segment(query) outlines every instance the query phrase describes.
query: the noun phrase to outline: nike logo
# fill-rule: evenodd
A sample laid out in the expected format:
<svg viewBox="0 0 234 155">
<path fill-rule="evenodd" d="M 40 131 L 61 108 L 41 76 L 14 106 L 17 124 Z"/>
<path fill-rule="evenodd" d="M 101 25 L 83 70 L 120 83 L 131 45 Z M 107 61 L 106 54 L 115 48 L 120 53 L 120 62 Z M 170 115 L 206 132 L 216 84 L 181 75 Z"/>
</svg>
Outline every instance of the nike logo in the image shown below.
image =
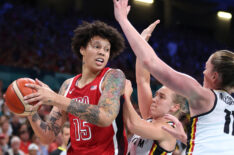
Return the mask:
<svg viewBox="0 0 234 155">
<path fill-rule="evenodd" d="M 71 93 L 73 92 L 75 88 L 73 88 L 70 92 L 69 90 L 69 94 L 73 94 Z"/>
</svg>

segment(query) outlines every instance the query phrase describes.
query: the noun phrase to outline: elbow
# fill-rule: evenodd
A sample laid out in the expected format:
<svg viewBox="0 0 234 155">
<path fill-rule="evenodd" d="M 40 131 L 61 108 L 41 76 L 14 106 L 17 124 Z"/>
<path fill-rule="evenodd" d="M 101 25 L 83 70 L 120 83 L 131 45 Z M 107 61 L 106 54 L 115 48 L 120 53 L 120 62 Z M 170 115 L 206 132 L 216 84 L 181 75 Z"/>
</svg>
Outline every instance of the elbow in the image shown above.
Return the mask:
<svg viewBox="0 0 234 155">
<path fill-rule="evenodd" d="M 102 127 L 107 127 L 111 125 L 113 123 L 110 121 L 100 121 L 97 125 L 97 126 Z"/>
<path fill-rule="evenodd" d="M 101 115 L 101 116 L 97 124 L 97 126 L 102 127 L 107 127 L 111 125 L 115 118 L 111 117 L 106 114 L 105 114 Z"/>
<path fill-rule="evenodd" d="M 149 69 L 152 64 L 153 60 L 150 58 L 146 58 L 142 60 L 143 67 L 147 69 L 148 71 Z"/>
</svg>

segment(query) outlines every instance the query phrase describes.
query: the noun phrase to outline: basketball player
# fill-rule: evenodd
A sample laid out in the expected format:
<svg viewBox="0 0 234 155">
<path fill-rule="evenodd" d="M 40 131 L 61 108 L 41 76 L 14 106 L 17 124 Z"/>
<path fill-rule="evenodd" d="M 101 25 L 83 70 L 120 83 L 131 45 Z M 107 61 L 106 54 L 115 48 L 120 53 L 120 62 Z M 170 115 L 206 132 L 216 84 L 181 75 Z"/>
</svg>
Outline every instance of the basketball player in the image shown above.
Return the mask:
<svg viewBox="0 0 234 155">
<path fill-rule="evenodd" d="M 233 127 L 234 99 L 230 94 L 233 93 L 234 85 L 234 53 L 230 51 L 224 50 L 217 51 L 210 56 L 206 63 L 206 66 L 204 72 L 204 82 L 202 87 L 196 80 L 189 76 L 176 71 L 170 67 L 159 58 L 148 44 L 139 34 L 127 19 L 127 15 L 130 9 L 128 5 L 128 0 L 114 0 L 114 11 L 116 20 L 118 21 L 130 44 L 134 52 L 146 69 L 149 70 L 152 75 L 164 85 L 179 94 L 183 95 L 188 99 L 191 118 L 191 125 L 188 134 L 187 149 L 186 153 L 195 155 L 208 154 L 216 155 L 217 154 L 228 155 L 233 154 L 234 150 L 233 144 L 234 144 L 234 131 Z"/>
<path fill-rule="evenodd" d="M 174 126 L 172 122 L 164 118 L 164 114 L 173 114 L 176 118 L 180 116 L 182 112 L 186 112 L 186 100 L 183 96 L 178 95 L 171 90 L 164 86 L 157 91 L 154 97 L 152 97 L 152 92 L 150 86 L 150 73 L 144 69 L 139 60 L 137 58 L 136 63 L 136 75 L 138 98 L 138 103 L 141 115 L 143 119 L 140 118 L 134 110 L 130 102 L 130 98 L 132 91 L 131 83 L 127 82 L 125 86 L 125 102 L 124 106 L 128 106 L 124 110 L 124 118 L 128 128 L 131 132 L 135 133 L 130 142 L 128 148 L 128 153 L 132 155 L 134 154 L 145 155 L 152 154 L 156 155 L 167 154 L 172 154 L 175 148 L 176 144 L 176 138 L 171 136 L 171 135 L 163 130 L 162 127 L 163 126 L 173 129 Z M 155 27 L 159 23 L 157 20 L 142 32 L 141 36 L 147 41 Z M 145 119 L 146 120 L 152 123 L 145 123 Z"/>
<path fill-rule="evenodd" d="M 60 130 L 66 119 L 68 113 L 70 124 L 70 144 L 68 144 L 68 155 L 73 154 L 100 154 L 104 155 L 115 154 L 126 154 L 127 150 L 127 140 L 124 130 L 122 114 L 123 98 L 120 96 L 124 93 L 125 77 L 122 71 L 105 67 L 109 59 L 112 58 L 123 50 L 124 46 L 124 39 L 118 31 L 112 27 L 100 21 L 96 21 L 92 23 L 84 23 L 76 28 L 74 32 L 74 36 L 72 40 L 72 49 L 82 60 L 82 73 L 72 78 L 65 81 L 60 90 L 59 94 L 57 94 L 51 90 L 43 83 L 37 80 L 40 86 L 29 84 L 26 86 L 36 89 L 37 93 L 32 94 L 25 97 L 25 101 L 29 102 L 38 101 L 36 108 L 42 104 L 52 105 L 54 106 L 50 114 L 49 120 L 45 122 L 41 119 L 37 113 L 28 117 L 32 127 L 37 136 L 45 143 L 50 143 L 60 131 Z"/>
</svg>

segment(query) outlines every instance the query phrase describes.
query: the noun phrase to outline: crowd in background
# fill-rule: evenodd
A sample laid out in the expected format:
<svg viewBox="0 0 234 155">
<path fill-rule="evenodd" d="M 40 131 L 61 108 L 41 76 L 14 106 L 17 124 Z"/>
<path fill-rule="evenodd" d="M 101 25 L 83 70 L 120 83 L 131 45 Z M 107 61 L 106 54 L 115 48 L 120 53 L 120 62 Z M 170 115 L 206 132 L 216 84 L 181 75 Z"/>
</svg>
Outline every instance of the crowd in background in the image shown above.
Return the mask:
<svg viewBox="0 0 234 155">
<path fill-rule="evenodd" d="M 74 74 L 80 73 L 81 69 L 81 62 L 77 62 L 76 56 L 72 53 L 70 44 L 74 28 L 84 20 L 91 21 L 95 19 L 78 17 L 74 14 L 72 15 L 58 15 L 49 9 L 37 9 L 25 4 L 12 3 L 0 1 L 0 65 L 20 67 L 21 68 L 35 68 L 35 69 Z M 221 45 L 209 36 L 186 29 L 174 30 L 163 29 L 163 26 L 158 26 L 149 41 L 152 46 L 161 58 L 176 70 L 181 71 L 193 76 L 200 82 L 202 81 L 202 75 L 200 75 L 202 69 L 202 65 L 211 53 L 218 49 L 224 49 L 226 45 Z M 0 81 L 0 154 L 13 151 L 11 149 L 18 149 L 20 153 L 28 154 L 35 153 L 31 150 L 36 150 L 38 154 L 47 155 L 61 145 L 61 138 L 59 135 L 53 144 L 47 145 L 42 144 L 34 134 L 30 126 L 25 118 L 17 116 L 9 112 L 4 102 L 2 88 L 2 84 Z M 108 64 L 113 67 L 122 69 L 128 79 L 135 83 L 135 56 L 126 42 L 126 49 L 122 54 Z M 45 105 L 40 111 L 40 115 L 45 119 L 51 108 Z M 184 115 L 181 119 L 186 126 L 188 116 Z M 118 28 L 118 25 L 113 21 L 105 21 L 111 24 Z M 140 24 L 138 29 L 143 29 Z M 158 82 L 152 79 L 152 82 Z"/>
</svg>

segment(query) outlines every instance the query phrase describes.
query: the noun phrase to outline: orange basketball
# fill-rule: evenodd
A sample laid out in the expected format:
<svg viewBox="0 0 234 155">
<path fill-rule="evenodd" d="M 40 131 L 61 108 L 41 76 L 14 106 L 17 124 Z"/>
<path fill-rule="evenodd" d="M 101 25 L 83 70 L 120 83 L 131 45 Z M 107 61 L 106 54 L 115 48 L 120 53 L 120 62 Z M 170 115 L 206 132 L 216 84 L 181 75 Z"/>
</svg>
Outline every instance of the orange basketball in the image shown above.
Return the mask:
<svg viewBox="0 0 234 155">
<path fill-rule="evenodd" d="M 30 83 L 35 84 L 37 83 L 32 79 L 28 78 L 19 78 L 11 83 L 7 89 L 5 96 L 6 104 L 10 111 L 18 115 L 25 116 L 32 114 L 29 108 L 29 104 L 28 104 L 24 103 L 24 101 L 23 97 L 29 94 L 37 92 L 36 91 L 36 90 L 25 86 L 26 83 Z M 38 102 L 33 102 L 35 103 L 29 103 L 32 105 L 34 105 Z"/>
</svg>

